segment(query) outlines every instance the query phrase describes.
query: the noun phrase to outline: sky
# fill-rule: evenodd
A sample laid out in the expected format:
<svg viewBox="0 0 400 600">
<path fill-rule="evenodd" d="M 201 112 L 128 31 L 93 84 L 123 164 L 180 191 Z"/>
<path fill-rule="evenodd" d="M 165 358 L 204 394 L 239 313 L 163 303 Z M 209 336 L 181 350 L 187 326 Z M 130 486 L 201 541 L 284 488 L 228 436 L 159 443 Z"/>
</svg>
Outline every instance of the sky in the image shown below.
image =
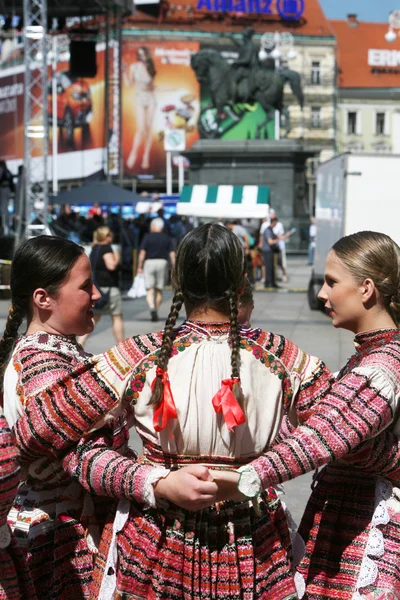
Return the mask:
<svg viewBox="0 0 400 600">
<path fill-rule="evenodd" d="M 392 10 L 400 9 L 400 0 L 319 0 L 326 16 L 333 19 L 344 19 L 348 13 L 356 13 L 361 21 L 387 22 L 389 14 Z"/>
</svg>

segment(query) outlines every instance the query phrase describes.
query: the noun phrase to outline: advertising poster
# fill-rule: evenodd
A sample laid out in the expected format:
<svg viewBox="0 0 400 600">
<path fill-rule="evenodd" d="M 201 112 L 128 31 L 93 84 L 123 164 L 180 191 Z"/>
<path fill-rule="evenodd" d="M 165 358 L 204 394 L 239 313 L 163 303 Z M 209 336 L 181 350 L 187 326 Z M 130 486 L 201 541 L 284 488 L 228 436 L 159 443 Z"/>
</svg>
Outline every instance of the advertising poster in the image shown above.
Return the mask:
<svg viewBox="0 0 400 600">
<path fill-rule="evenodd" d="M 6 161 L 18 159 L 22 159 L 23 155 L 23 124 L 24 102 L 24 74 L 21 68 L 17 68 L 0 71 L 0 157 Z"/>
<path fill-rule="evenodd" d="M 122 65 L 122 128 L 123 162 L 125 175 L 164 175 L 166 171 L 166 156 L 164 148 L 164 130 L 174 128 L 184 129 L 186 133 L 186 147 L 190 148 L 199 137 L 197 126 L 199 114 L 199 85 L 190 64 L 191 55 L 199 50 L 199 44 L 195 42 L 143 41 L 128 40 L 123 42 Z"/>
<path fill-rule="evenodd" d="M 257 139 L 274 139 L 275 133 L 275 121 L 272 119 L 266 124 L 266 115 L 259 102 L 237 102 L 225 106 L 223 113 L 218 117 L 216 108 L 209 108 L 212 103 L 209 85 L 203 80 L 200 90 L 200 115 L 198 125 L 199 134 L 201 138 L 238 140 Z M 229 65 L 232 65 L 239 55 L 237 51 L 228 46 L 224 48 L 218 47 L 202 46 L 202 50 L 218 52 L 222 60 Z M 212 65 L 207 74 L 211 79 L 213 75 Z M 224 86 L 228 81 L 227 77 L 220 83 Z"/>
<path fill-rule="evenodd" d="M 58 141 L 58 178 L 63 179 L 85 177 L 101 169 L 104 161 L 105 132 L 104 95 L 104 43 L 97 46 L 97 75 L 93 78 L 72 78 L 69 74 L 68 53 L 61 53 L 56 72 Z M 23 65 L 8 66 L 9 61 L 3 61 L 0 70 L 0 129 L 3 133 L 0 137 L 0 157 L 9 162 L 9 166 L 14 172 L 23 159 L 24 147 L 23 125 L 24 115 L 24 70 Z M 52 92 L 52 68 L 48 65 L 48 82 L 47 105 L 49 124 L 49 162 L 48 173 L 50 179 L 52 174 L 52 123 L 53 119 Z"/>
</svg>

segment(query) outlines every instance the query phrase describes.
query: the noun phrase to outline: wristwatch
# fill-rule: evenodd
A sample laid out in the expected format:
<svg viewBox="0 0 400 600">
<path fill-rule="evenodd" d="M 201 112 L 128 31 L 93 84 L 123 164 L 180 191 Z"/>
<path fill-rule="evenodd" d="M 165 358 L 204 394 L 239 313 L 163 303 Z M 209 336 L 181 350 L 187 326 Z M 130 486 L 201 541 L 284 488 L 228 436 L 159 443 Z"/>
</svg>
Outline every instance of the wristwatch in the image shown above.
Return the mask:
<svg viewBox="0 0 400 600">
<path fill-rule="evenodd" d="M 257 496 L 261 493 L 262 489 L 261 481 L 259 476 L 254 468 L 248 465 L 239 468 L 238 471 L 240 473 L 240 477 L 238 483 L 238 490 L 244 495 L 249 498 L 253 498 Z"/>
</svg>

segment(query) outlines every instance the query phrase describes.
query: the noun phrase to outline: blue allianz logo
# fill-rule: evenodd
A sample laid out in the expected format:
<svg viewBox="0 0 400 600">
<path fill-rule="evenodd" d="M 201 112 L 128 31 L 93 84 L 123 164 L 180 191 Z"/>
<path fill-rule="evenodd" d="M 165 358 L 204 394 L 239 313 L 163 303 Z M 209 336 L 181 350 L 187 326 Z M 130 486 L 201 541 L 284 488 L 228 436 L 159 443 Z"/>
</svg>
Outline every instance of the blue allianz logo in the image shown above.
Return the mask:
<svg viewBox="0 0 400 600">
<path fill-rule="evenodd" d="M 303 15 L 305 7 L 305 0 L 277 0 L 277 8 L 278 12 L 282 19 L 289 20 L 297 20 Z"/>
<path fill-rule="evenodd" d="M 283 20 L 297 20 L 303 15 L 305 6 L 305 0 L 276 0 L 276 9 L 274 6 L 275 0 L 198 0 L 197 6 L 197 10 L 205 10 L 213 12 L 229 12 L 251 14 L 257 14 L 272 15 L 278 13 Z"/>
</svg>

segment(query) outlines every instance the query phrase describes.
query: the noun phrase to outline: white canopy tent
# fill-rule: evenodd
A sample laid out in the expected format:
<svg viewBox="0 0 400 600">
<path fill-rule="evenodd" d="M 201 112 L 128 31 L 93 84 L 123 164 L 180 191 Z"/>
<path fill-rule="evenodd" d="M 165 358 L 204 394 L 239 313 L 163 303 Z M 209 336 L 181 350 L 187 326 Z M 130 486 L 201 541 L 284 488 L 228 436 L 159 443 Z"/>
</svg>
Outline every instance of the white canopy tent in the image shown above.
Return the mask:
<svg viewBox="0 0 400 600">
<path fill-rule="evenodd" d="M 232 219 L 243 218 L 253 218 L 260 219 L 268 217 L 269 211 L 269 204 L 270 188 L 266 186 L 261 186 L 249 185 L 243 186 L 221 185 L 216 186 L 198 185 L 192 186 L 184 186 L 179 200 L 177 204 L 177 213 L 181 215 L 200 217 Z"/>
</svg>

